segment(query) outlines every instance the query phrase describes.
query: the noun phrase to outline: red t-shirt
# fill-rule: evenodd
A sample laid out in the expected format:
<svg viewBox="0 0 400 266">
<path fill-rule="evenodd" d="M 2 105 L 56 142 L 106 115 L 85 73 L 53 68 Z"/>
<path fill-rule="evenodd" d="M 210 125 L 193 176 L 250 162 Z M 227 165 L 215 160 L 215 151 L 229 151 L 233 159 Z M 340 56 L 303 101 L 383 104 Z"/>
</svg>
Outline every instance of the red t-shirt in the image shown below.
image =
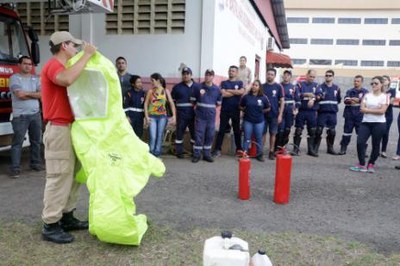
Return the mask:
<svg viewBox="0 0 400 266">
<path fill-rule="evenodd" d="M 41 82 L 42 104 L 44 120 L 53 122 L 61 124 L 68 124 L 73 122 L 74 118 L 68 98 L 67 93 L 67 88 L 56 84 L 56 77 L 61 71 L 65 70 L 65 66 L 59 61 L 53 57 L 46 63 L 41 72 Z"/>
</svg>

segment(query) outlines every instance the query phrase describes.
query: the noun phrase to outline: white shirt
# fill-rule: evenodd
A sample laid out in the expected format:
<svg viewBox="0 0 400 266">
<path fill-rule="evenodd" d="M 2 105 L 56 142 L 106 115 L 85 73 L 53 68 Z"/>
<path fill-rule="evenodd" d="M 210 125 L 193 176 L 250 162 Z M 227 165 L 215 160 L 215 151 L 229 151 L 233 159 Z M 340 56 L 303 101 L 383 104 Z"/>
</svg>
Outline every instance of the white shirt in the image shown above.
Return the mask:
<svg viewBox="0 0 400 266">
<path fill-rule="evenodd" d="M 371 109 L 380 109 L 384 104 L 388 105 L 389 103 L 389 96 L 385 93 L 380 94 L 379 96 L 376 96 L 371 92 L 365 95 L 362 101 L 365 103 L 366 108 Z M 366 122 L 373 123 L 375 122 L 380 123 L 385 123 L 386 121 L 384 112 L 383 114 L 372 114 L 368 113 L 363 115 L 363 119 L 362 122 Z"/>
</svg>

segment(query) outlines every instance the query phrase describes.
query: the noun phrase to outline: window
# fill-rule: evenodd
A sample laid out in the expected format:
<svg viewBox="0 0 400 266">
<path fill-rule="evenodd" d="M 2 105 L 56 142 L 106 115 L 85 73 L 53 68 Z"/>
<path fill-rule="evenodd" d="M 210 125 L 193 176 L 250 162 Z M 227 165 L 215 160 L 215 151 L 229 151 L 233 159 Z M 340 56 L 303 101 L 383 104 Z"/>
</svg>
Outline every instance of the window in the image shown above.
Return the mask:
<svg viewBox="0 0 400 266">
<path fill-rule="evenodd" d="M 389 46 L 400 46 L 400 40 L 389 40 Z"/>
<path fill-rule="evenodd" d="M 319 45 L 333 45 L 333 39 L 311 39 L 310 44 Z"/>
<path fill-rule="evenodd" d="M 345 66 L 356 66 L 358 65 L 358 61 L 356 60 L 335 60 L 335 65 L 342 64 Z"/>
<path fill-rule="evenodd" d="M 388 19 L 386 18 L 366 18 L 365 17 L 364 24 L 388 24 Z"/>
<path fill-rule="evenodd" d="M 107 34 L 157 34 L 180 33 L 184 33 L 185 25 L 185 0 L 119 0 L 114 2 L 114 13 L 110 13 L 106 15 L 106 30 Z"/>
<path fill-rule="evenodd" d="M 366 60 L 362 60 L 361 62 L 361 66 L 380 66 L 380 67 L 384 66 L 384 61 L 380 61 Z"/>
<path fill-rule="evenodd" d="M 386 44 L 386 40 L 369 40 L 365 39 L 362 41 L 362 45 L 371 46 L 384 46 Z"/>
<path fill-rule="evenodd" d="M 400 18 L 392 18 L 392 22 L 390 23 L 395 24 L 400 24 Z"/>
<path fill-rule="evenodd" d="M 305 38 L 289 38 L 290 45 L 291 44 L 307 44 L 308 42 L 309 41 Z"/>
<path fill-rule="evenodd" d="M 18 12 L 22 21 L 24 25 L 28 25 L 32 27 L 39 35 L 51 35 L 55 31 L 69 31 L 69 15 L 53 15 L 48 18 L 48 5 L 46 0 L 42 2 L 22 2 L 17 5 Z"/>
<path fill-rule="evenodd" d="M 310 65 L 330 65 L 332 64 L 332 60 L 324 59 L 310 59 Z"/>
<path fill-rule="evenodd" d="M 18 20 L 14 20 L 7 16 L 0 15 L 0 59 L 3 61 L 17 63 L 19 56 L 25 55 L 29 55 L 27 46 L 25 42 L 23 27 Z"/>
<path fill-rule="evenodd" d="M 400 67 L 400 61 L 387 61 L 387 67 Z"/>
<path fill-rule="evenodd" d="M 297 65 L 301 65 L 306 63 L 307 60 L 305 59 L 292 59 L 293 64 Z"/>
<path fill-rule="evenodd" d="M 336 41 L 336 45 L 359 45 L 359 40 L 357 39 L 337 39 Z"/>
<path fill-rule="evenodd" d="M 341 24 L 361 24 L 361 18 L 338 18 L 338 23 Z"/>
<path fill-rule="evenodd" d="M 309 18 L 307 17 L 287 17 L 287 23 L 309 23 Z"/>
<path fill-rule="evenodd" d="M 335 18 L 329 17 L 316 17 L 312 18 L 312 23 L 326 23 L 331 24 L 335 23 Z"/>
</svg>

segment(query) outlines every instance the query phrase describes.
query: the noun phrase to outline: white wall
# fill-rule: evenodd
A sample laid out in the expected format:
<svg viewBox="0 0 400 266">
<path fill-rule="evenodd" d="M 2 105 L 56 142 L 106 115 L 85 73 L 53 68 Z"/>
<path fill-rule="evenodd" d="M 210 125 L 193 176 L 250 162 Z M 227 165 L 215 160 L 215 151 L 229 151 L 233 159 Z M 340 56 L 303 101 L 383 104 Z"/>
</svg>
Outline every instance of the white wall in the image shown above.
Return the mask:
<svg viewBox="0 0 400 266">
<path fill-rule="evenodd" d="M 228 69 L 230 65 L 239 65 L 239 57 L 243 55 L 247 57 L 247 66 L 251 68 L 253 75 L 255 67 L 255 58 L 257 54 L 260 58 L 260 79 L 265 81 L 266 61 L 266 40 L 269 35 L 267 30 L 248 0 L 230 0 L 232 1 L 217 0 L 215 3 L 215 21 L 214 36 L 215 42 L 213 64 L 216 72 L 220 75 L 227 76 Z"/>
</svg>

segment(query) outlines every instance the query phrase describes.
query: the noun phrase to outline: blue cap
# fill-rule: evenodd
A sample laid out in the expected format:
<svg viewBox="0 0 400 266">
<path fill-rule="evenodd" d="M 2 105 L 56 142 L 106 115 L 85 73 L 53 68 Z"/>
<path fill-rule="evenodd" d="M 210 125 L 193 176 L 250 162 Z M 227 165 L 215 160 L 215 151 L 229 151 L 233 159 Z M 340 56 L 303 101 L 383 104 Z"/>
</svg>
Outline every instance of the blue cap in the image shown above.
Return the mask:
<svg viewBox="0 0 400 266">
<path fill-rule="evenodd" d="M 181 72 L 183 75 L 185 73 L 192 74 L 192 70 L 188 67 L 184 67 Z"/>
</svg>

